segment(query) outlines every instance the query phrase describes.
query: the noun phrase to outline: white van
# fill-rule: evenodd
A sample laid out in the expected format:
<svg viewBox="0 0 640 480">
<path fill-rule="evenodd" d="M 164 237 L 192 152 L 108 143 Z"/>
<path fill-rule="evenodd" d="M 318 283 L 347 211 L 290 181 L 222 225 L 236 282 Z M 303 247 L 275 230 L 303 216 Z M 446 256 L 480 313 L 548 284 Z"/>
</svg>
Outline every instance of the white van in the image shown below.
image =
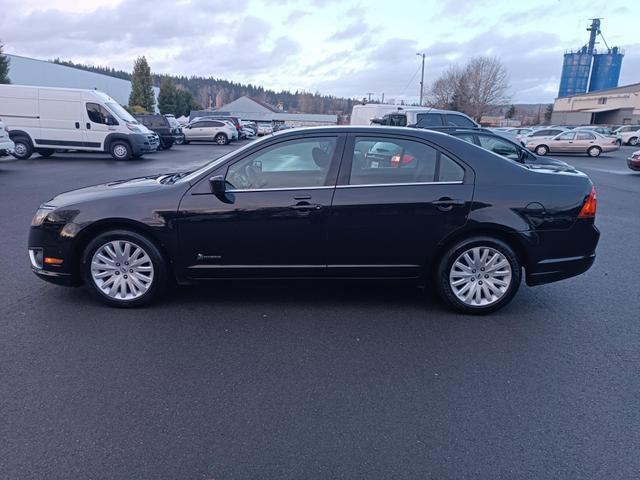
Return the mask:
<svg viewBox="0 0 640 480">
<path fill-rule="evenodd" d="M 366 104 L 364 105 L 354 105 L 351 113 L 350 122 L 351 125 L 371 125 L 373 119 L 381 119 L 386 114 L 394 112 L 402 108 L 401 106 L 386 104 Z"/>
<path fill-rule="evenodd" d="M 158 137 L 141 125 L 121 106 L 105 93 L 95 90 L 7 85 L 0 85 L 0 116 L 8 127 L 10 137 L 15 144 L 14 156 L 19 159 L 27 159 L 35 152 L 45 157 L 52 155 L 56 149 L 68 149 L 86 151 L 109 152 L 115 160 L 127 160 L 158 149 Z"/>
</svg>

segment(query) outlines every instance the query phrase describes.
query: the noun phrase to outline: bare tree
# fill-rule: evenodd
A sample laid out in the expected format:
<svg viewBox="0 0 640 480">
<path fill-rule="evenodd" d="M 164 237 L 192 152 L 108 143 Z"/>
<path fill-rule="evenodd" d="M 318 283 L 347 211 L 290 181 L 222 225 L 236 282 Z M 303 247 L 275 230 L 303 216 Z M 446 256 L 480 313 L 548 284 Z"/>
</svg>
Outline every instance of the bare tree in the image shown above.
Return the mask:
<svg viewBox="0 0 640 480">
<path fill-rule="evenodd" d="M 509 100 L 507 95 L 508 85 L 508 75 L 502 63 L 495 57 L 477 57 L 470 59 L 462 68 L 453 64 L 432 86 L 429 93 L 430 103 L 433 107 L 462 111 L 479 121 L 484 113 L 490 105 L 503 104 Z"/>
</svg>

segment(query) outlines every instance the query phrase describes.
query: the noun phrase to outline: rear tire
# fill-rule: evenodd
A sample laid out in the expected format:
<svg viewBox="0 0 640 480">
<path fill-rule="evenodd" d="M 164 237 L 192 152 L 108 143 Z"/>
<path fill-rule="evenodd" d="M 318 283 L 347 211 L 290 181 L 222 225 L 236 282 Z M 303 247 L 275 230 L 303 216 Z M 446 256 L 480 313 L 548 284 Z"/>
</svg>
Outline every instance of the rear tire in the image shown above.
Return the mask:
<svg viewBox="0 0 640 480">
<path fill-rule="evenodd" d="M 456 243 L 444 254 L 437 270 L 435 284 L 438 295 L 449 307 L 466 314 L 487 314 L 498 310 L 510 302 L 517 292 L 521 281 L 521 265 L 513 249 L 505 243 L 495 238 L 476 236 Z"/>
<path fill-rule="evenodd" d="M 600 147 L 594 146 L 592 147 L 591 147 L 587 150 L 587 154 L 591 157 L 599 157 L 602 151 Z"/>
<path fill-rule="evenodd" d="M 639 138 L 637 137 L 631 137 L 628 142 L 628 145 L 633 146 L 639 145 L 638 144 Z"/>
<path fill-rule="evenodd" d="M 131 147 L 128 142 L 120 140 L 116 140 L 111 144 L 110 149 L 111 156 L 116 160 L 123 161 L 130 160 L 133 156 Z"/>
<path fill-rule="evenodd" d="M 126 308 L 147 305 L 162 295 L 168 283 L 168 272 L 165 260 L 156 245 L 144 236 L 128 230 L 113 230 L 102 233 L 89 242 L 82 255 L 80 267 L 84 281 L 94 296 L 107 305 Z"/>
<path fill-rule="evenodd" d="M 13 155 L 16 158 L 20 160 L 25 160 L 31 157 L 34 151 L 33 147 L 30 140 L 27 137 L 21 136 L 12 139 L 15 145 Z"/>
<path fill-rule="evenodd" d="M 549 152 L 549 148 L 545 145 L 539 145 L 534 150 L 536 154 L 540 156 L 544 156 L 548 154 Z"/>
</svg>

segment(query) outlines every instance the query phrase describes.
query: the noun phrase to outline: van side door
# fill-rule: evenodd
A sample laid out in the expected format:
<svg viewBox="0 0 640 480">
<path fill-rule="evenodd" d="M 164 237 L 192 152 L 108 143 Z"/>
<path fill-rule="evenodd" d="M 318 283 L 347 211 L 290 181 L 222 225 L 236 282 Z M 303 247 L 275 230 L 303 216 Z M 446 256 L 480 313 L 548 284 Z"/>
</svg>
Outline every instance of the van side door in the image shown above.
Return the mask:
<svg viewBox="0 0 640 480">
<path fill-rule="evenodd" d="M 40 129 L 38 137 L 34 138 L 36 148 L 40 146 L 50 148 L 83 148 L 86 141 L 85 130 L 83 124 L 83 104 L 76 92 L 43 89 L 39 89 L 39 105 Z"/>
</svg>

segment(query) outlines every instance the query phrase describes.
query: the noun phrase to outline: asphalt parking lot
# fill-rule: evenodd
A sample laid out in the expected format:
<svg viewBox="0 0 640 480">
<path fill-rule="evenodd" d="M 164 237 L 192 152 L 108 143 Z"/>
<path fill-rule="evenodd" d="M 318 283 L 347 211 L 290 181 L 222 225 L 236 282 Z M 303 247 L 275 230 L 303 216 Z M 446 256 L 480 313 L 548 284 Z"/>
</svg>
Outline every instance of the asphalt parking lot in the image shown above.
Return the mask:
<svg viewBox="0 0 640 480">
<path fill-rule="evenodd" d="M 625 161 L 633 147 L 597 158 L 561 157 L 590 175 L 596 186 L 599 201 L 597 223 L 602 235 L 594 268 L 578 278 L 534 288 L 523 287 L 512 303 L 496 314 L 481 318 L 455 315 L 418 289 L 400 283 L 236 282 L 181 289 L 160 304 L 141 310 L 111 309 L 96 303 L 84 289 L 69 289 L 43 283 L 30 272 L 26 246 L 29 223 L 37 207 L 61 191 L 128 177 L 193 168 L 236 147 L 210 145 L 183 145 L 129 162 L 117 162 L 105 155 L 69 154 L 18 161 L 0 161 L 1 238 L 0 252 L 0 479 L 166 479 L 323 478 L 616 479 L 637 478 L 640 471 L 640 293 L 640 174 L 628 171 Z"/>
</svg>

